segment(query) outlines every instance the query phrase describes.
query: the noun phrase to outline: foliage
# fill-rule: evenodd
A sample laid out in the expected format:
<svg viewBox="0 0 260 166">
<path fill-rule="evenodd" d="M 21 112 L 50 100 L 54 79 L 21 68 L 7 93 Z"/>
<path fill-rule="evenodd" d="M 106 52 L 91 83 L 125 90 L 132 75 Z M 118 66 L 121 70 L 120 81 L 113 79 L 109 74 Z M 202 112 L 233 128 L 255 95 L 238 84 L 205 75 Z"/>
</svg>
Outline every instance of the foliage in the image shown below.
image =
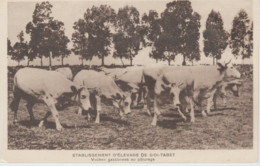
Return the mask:
<svg viewBox="0 0 260 166">
<path fill-rule="evenodd" d="M 230 47 L 232 50 L 233 55 L 237 57 L 241 55 L 242 57 L 242 59 L 251 57 L 252 56 L 253 46 L 253 24 L 252 24 L 250 29 L 250 21 L 247 14 L 244 10 L 240 10 L 240 11 L 233 21 L 233 25 L 231 30 L 231 34 Z"/>
<path fill-rule="evenodd" d="M 13 47 L 13 50 L 11 55 L 11 59 L 16 61 L 18 62 L 18 66 L 20 65 L 20 61 L 24 60 L 24 58 L 28 53 L 28 47 L 27 42 L 24 41 L 24 34 L 22 30 L 17 36 L 17 37 L 19 41 L 20 42 L 16 42 Z"/>
<path fill-rule="evenodd" d="M 112 39 L 112 37 L 111 28 L 114 23 L 116 14 L 115 13 L 114 9 L 113 9 L 109 6 L 105 5 L 101 5 L 98 7 L 94 6 L 90 9 L 87 9 L 87 10 L 84 15 L 84 22 L 85 24 L 84 31 L 82 31 L 88 33 L 87 43 L 84 36 L 84 33 L 81 34 L 81 43 L 87 47 L 87 56 L 91 56 L 90 57 L 85 59 L 92 59 L 92 56 L 98 56 L 101 60 L 102 58 L 102 65 L 104 65 L 104 60 L 105 56 L 108 56 L 110 52 L 110 47 Z"/>
<path fill-rule="evenodd" d="M 13 51 L 13 46 L 12 48 L 11 42 L 8 38 L 7 41 L 7 47 L 8 55 L 11 56 Z"/>
<path fill-rule="evenodd" d="M 206 31 L 205 29 L 203 33 L 204 41 L 204 52 L 207 57 L 209 56 L 213 57 L 213 64 L 215 64 L 215 59 L 221 59 L 221 56 L 223 52 L 226 48 L 228 44 L 228 39 L 229 35 L 227 31 L 224 30 L 223 25 L 223 21 L 220 13 L 213 10 L 212 10 L 207 19 L 206 24 Z"/>
<path fill-rule="evenodd" d="M 134 57 L 138 54 L 139 49 L 140 51 L 141 42 L 145 47 L 145 42 L 144 37 L 146 33 L 146 31 L 145 26 L 141 25 L 140 24 L 139 14 L 138 10 L 134 7 L 130 6 L 125 6 L 124 8 L 120 8 L 117 14 L 116 23 L 116 32 L 113 36 L 113 41 L 115 46 L 115 50 L 113 54 L 114 57 L 125 58 L 130 60 L 130 65 L 132 65 L 132 61 Z"/>
<path fill-rule="evenodd" d="M 37 3 L 35 9 L 33 13 L 33 17 L 32 21 L 27 24 L 26 29 L 26 33 L 30 33 L 31 39 L 29 43 L 31 50 L 31 55 L 32 55 L 37 56 L 35 55 L 39 54 L 40 59 L 42 56 L 49 57 L 50 63 L 50 68 L 51 66 L 51 58 L 54 57 L 65 56 L 69 54 L 70 53 L 68 49 L 67 50 L 67 45 L 69 41 L 65 34 L 64 23 L 60 21 L 56 20 L 52 17 L 51 18 L 52 8 L 53 6 L 47 1 L 48 2 Z M 35 58 L 32 56 L 31 59 Z"/>
</svg>

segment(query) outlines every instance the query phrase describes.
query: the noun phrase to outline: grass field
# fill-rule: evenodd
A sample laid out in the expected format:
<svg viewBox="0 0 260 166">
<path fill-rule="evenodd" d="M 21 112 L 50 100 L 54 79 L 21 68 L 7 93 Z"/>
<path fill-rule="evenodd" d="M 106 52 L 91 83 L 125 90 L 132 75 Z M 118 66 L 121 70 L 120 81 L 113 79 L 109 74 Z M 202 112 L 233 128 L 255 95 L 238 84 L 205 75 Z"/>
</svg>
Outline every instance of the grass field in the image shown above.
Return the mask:
<svg viewBox="0 0 260 166">
<path fill-rule="evenodd" d="M 64 128 L 61 132 L 55 130 L 55 124 L 51 115 L 45 128 L 38 128 L 38 123 L 30 124 L 28 111 L 27 111 L 24 100 L 21 101 L 18 112 L 18 124 L 13 125 L 13 112 L 8 108 L 8 149 L 98 149 L 102 150 L 107 149 L 196 149 L 249 149 L 253 147 L 253 82 L 251 78 L 244 77 L 244 83 L 240 90 L 240 97 L 234 97 L 229 92 L 226 106 L 223 105 L 221 99 L 218 100 L 218 110 L 212 110 L 213 114 L 207 117 L 202 117 L 200 113 L 196 111 L 196 123 L 187 122 L 183 122 L 178 113 L 170 109 L 170 105 L 165 105 L 161 107 L 162 114 L 158 122 L 158 127 L 151 126 L 152 117 L 148 116 L 141 108 L 133 109 L 131 114 L 124 120 L 120 119 L 119 115 L 115 112 L 113 107 L 102 105 L 101 121 L 100 124 L 95 124 L 94 119 L 91 121 L 86 120 L 84 116 L 80 116 L 74 113 L 78 107 L 69 107 L 60 112 L 60 121 Z M 43 104 L 36 104 L 33 109 L 36 120 L 42 119 L 48 108 Z M 8 84 L 9 104 L 13 97 L 12 92 L 13 74 L 9 73 Z M 248 70 L 248 68 L 243 69 Z"/>
</svg>

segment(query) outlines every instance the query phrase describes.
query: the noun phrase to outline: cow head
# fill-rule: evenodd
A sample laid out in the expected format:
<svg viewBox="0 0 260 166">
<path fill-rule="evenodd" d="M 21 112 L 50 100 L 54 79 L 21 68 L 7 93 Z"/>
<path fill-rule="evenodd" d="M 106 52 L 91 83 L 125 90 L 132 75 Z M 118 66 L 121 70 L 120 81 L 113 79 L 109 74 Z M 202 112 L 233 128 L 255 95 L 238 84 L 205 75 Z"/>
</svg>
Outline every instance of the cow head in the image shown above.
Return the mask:
<svg viewBox="0 0 260 166">
<path fill-rule="evenodd" d="M 125 116 L 123 115 L 130 113 L 131 111 L 130 107 L 131 101 L 131 93 L 127 92 L 124 92 L 126 93 L 120 95 L 120 94 L 117 93 L 117 99 L 116 97 L 113 101 L 113 105 L 117 108 L 119 109 L 120 116 L 123 117 Z"/>
<path fill-rule="evenodd" d="M 76 101 L 77 104 L 84 110 L 89 110 L 91 108 L 90 99 L 90 94 L 87 88 L 83 86 L 77 89 L 75 86 L 71 86 L 71 89 L 74 95 L 73 97 L 74 101 Z"/>
<path fill-rule="evenodd" d="M 180 103 L 179 97 L 180 95 L 181 89 L 180 87 L 184 84 L 182 83 L 172 83 L 171 85 L 170 94 L 171 98 L 172 96 L 172 101 L 175 107 L 179 107 Z"/>
<path fill-rule="evenodd" d="M 225 77 L 229 78 L 233 77 L 234 78 L 240 78 L 241 76 L 241 75 L 237 69 L 230 63 L 231 61 L 230 59 L 230 61 L 226 63 L 223 65 L 221 63 L 217 63 L 217 64 L 219 67 L 219 69 L 217 69 L 221 72 L 219 73 L 224 73 Z"/>
<path fill-rule="evenodd" d="M 183 83 L 172 83 L 167 85 L 163 84 L 161 85 L 164 90 L 165 91 L 169 91 L 169 94 L 171 98 L 172 102 L 174 106 L 175 107 L 179 107 L 180 103 L 179 97 L 181 90 L 181 88 L 180 88 Z"/>
</svg>

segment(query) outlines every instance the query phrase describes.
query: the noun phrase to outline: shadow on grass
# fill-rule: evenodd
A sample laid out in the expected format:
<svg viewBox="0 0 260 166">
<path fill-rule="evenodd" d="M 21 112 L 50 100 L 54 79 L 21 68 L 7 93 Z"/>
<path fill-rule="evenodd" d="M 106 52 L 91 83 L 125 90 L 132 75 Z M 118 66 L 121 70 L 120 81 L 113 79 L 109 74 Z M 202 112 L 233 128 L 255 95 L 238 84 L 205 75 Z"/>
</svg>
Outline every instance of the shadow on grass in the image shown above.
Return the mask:
<svg viewBox="0 0 260 166">
<path fill-rule="evenodd" d="M 233 107 L 224 107 L 222 108 L 213 109 L 210 111 L 214 112 L 221 111 L 233 110 L 237 110 L 237 108 Z"/>
<path fill-rule="evenodd" d="M 38 127 L 38 126 L 40 122 L 40 120 L 36 120 L 31 122 L 32 121 L 24 120 L 22 121 L 20 121 L 19 124 L 28 128 L 34 127 Z M 89 125 L 85 125 L 75 126 L 77 127 L 73 126 L 69 126 L 65 124 L 62 124 L 63 128 L 67 129 L 82 128 L 90 128 L 90 126 Z M 44 124 L 44 128 L 49 129 L 56 129 L 56 125 L 55 122 L 52 122 L 48 121 Z"/>
<path fill-rule="evenodd" d="M 175 120 L 160 120 L 162 121 L 158 121 L 157 124 L 159 127 L 170 129 L 176 129 L 176 124 L 178 120 L 177 121 Z"/>
<path fill-rule="evenodd" d="M 129 122 L 125 121 L 127 120 L 119 119 L 114 119 L 110 117 L 106 116 L 102 116 L 104 117 L 101 117 L 101 121 L 108 121 L 120 124 L 129 126 L 130 125 Z"/>
<path fill-rule="evenodd" d="M 131 109 L 143 109 L 144 105 L 142 104 L 140 104 L 136 106 L 131 106 Z"/>
</svg>

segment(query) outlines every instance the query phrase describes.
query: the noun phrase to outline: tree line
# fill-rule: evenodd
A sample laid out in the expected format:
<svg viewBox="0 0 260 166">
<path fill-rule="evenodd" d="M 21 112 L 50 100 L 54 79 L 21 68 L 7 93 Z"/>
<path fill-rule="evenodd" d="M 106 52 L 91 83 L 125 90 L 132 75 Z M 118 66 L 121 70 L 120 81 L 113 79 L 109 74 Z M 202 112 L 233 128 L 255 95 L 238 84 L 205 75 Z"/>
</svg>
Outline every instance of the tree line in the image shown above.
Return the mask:
<svg viewBox="0 0 260 166">
<path fill-rule="evenodd" d="M 52 58 L 57 57 L 61 59 L 61 65 L 63 65 L 63 59 L 73 53 L 79 56 L 83 66 L 84 60 L 91 60 L 95 56 L 101 59 L 101 65 L 105 65 L 105 59 L 113 50 L 112 54 L 114 58 L 119 58 L 124 66 L 123 58 L 128 59 L 131 65 L 134 58 L 144 47 L 150 46 L 152 49 L 149 56 L 157 61 L 168 61 L 169 66 L 178 54 L 183 56 L 182 66 L 188 61 L 192 62 L 200 60 L 200 52 L 199 45 L 200 33 L 199 31 L 201 26 L 200 21 L 201 17 L 198 12 L 193 11 L 192 6 L 190 1 L 175 0 L 167 4 L 165 9 L 160 15 L 155 10 L 151 10 L 141 16 L 138 10 L 132 6 L 126 6 L 116 11 L 108 5 L 93 6 L 87 9 L 82 18 L 76 21 L 73 26 L 74 32 L 71 38 L 73 45 L 72 50 L 68 49 L 68 44 L 70 40 L 65 34 L 64 23 L 52 17 L 52 7 L 51 3 L 47 1 L 36 4 L 31 20 L 25 27 L 25 32 L 31 36 L 29 42 L 24 41 L 24 33 L 22 30 L 17 36 L 19 41 L 12 46 L 11 41 L 7 38 L 8 48 L 8 55 L 20 65 L 20 62 L 27 57 L 27 65 L 36 58 L 40 58 L 42 67 L 42 58 L 45 57 L 49 58 L 49 66 L 51 69 L 52 63 Z M 249 20 L 248 15 L 242 8 L 233 20 L 232 28 L 229 32 L 224 29 L 223 25 L 224 23 L 219 12 L 212 10 L 209 14 L 206 23 L 206 28 L 203 32 L 204 53 L 206 57 L 212 57 L 214 65 L 221 57 L 228 44 L 232 51 L 233 55 L 236 57 L 248 58 L 252 56 L 253 48 L 253 23 Z"/>
</svg>

